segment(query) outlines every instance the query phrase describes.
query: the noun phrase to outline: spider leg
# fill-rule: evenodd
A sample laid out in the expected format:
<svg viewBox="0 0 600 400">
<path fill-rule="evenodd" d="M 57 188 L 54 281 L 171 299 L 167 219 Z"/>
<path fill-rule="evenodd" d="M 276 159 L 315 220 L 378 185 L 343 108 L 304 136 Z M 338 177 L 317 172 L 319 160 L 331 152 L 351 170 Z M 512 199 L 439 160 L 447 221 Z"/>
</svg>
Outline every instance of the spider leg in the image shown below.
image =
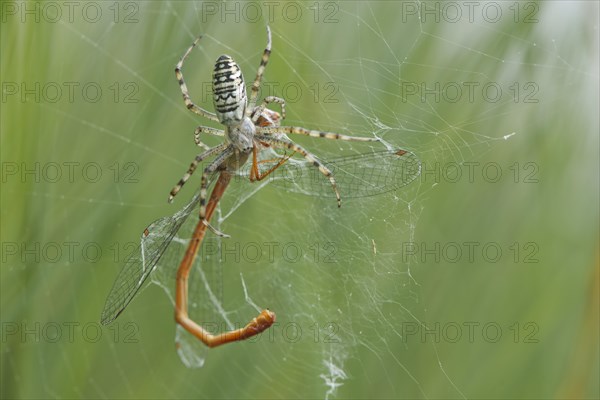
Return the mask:
<svg viewBox="0 0 600 400">
<path fill-rule="evenodd" d="M 183 63 L 188 56 L 199 41 L 201 37 L 198 37 L 188 49 L 185 53 L 181 59 L 177 64 L 175 68 L 175 74 L 179 84 L 183 97 L 184 102 L 187 108 L 191 111 L 197 114 L 214 121 L 218 122 L 218 119 L 216 115 L 198 106 L 193 103 L 190 97 L 188 88 L 184 81 L 182 70 Z"/>
<path fill-rule="evenodd" d="M 280 104 L 281 108 L 281 119 L 285 119 L 285 99 L 274 96 L 269 96 L 265 98 L 260 106 L 256 107 L 252 114 L 251 121 L 256 125 L 259 118 L 263 113 L 268 104 L 273 103 Z"/>
<path fill-rule="evenodd" d="M 227 147 L 227 144 L 221 144 L 203 153 L 199 154 L 195 157 L 187 171 L 179 181 L 173 188 L 170 193 L 168 201 L 170 204 L 174 198 L 194 172 L 200 162 L 214 154 L 224 151 Z"/>
<path fill-rule="evenodd" d="M 252 85 L 250 97 L 248 105 L 246 109 L 246 116 L 250 115 L 254 109 L 262 77 L 270 56 L 271 50 L 271 31 L 269 26 L 267 24 L 267 44 L 262 56 L 261 61 L 258 68 L 256 77 Z"/>
<path fill-rule="evenodd" d="M 225 238 L 230 238 L 231 236 L 227 234 L 223 233 L 212 226 L 209 223 L 206 219 L 202 221 L 207 227 L 208 229 L 216 235 Z"/>
<path fill-rule="evenodd" d="M 278 139 L 269 136 L 261 135 L 256 135 L 255 138 L 260 141 L 267 143 L 273 147 L 280 148 L 285 148 L 301 154 L 309 162 L 319 169 L 322 174 L 329 179 L 336 196 L 338 207 L 341 207 L 341 198 L 332 172 L 313 155 L 300 146 L 288 140 Z"/>
<path fill-rule="evenodd" d="M 269 328 L 275 321 L 275 314 L 267 309 L 262 311 L 258 316 L 254 318 L 243 328 L 215 335 L 211 334 L 191 319 L 188 314 L 188 278 L 195 259 L 206 232 L 207 225 L 202 218 L 198 223 L 193 234 L 183 259 L 178 269 L 176 280 L 175 319 L 177 323 L 209 347 L 215 347 L 224 344 L 245 339 L 258 334 Z M 206 208 L 206 221 L 210 220 L 216 207 L 231 179 L 231 174 L 224 170 L 220 175 L 211 194 L 209 202 Z"/>
<path fill-rule="evenodd" d="M 216 158 L 204 169 L 201 180 L 200 195 L 200 219 L 202 220 L 206 219 L 206 210 L 207 212 L 206 204 L 208 181 L 208 177 L 220 167 L 228 158 L 234 154 L 234 149 L 233 145 L 225 145 L 224 143 L 225 148 L 221 154 Z"/>
<path fill-rule="evenodd" d="M 204 126 L 199 126 L 195 129 L 194 134 L 194 140 L 197 146 L 202 147 L 206 149 L 210 148 L 209 147 L 201 141 L 200 136 L 201 133 L 205 133 L 217 136 L 223 136 L 226 134 L 222 130 Z"/>
<path fill-rule="evenodd" d="M 285 134 L 297 134 L 316 138 L 320 138 L 350 141 L 371 142 L 381 141 L 377 138 L 373 138 L 349 136 L 331 132 L 327 132 L 315 130 L 310 130 L 302 127 L 284 126 L 278 127 L 257 127 L 257 132 L 262 135 Z"/>
</svg>

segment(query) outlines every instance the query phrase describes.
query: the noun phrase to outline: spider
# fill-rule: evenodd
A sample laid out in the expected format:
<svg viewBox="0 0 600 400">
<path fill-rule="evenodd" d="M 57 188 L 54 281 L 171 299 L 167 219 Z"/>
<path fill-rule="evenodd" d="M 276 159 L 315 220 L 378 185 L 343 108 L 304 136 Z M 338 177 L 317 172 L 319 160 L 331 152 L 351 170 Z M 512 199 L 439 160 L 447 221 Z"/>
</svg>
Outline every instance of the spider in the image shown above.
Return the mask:
<svg viewBox="0 0 600 400">
<path fill-rule="evenodd" d="M 221 234 L 209 225 L 209 220 L 231 177 L 231 171 L 238 169 L 252 156 L 252 165 L 249 178 L 252 182 L 262 180 L 297 152 L 328 178 L 340 208 L 341 199 L 333 173 L 312 154 L 286 137 L 289 133 L 319 138 L 366 142 L 380 141 L 376 138 L 355 137 L 292 126 L 280 126 L 280 119 L 285 119 L 285 99 L 273 96 L 266 97 L 260 105 L 256 106 L 261 81 L 271 53 L 271 30 L 267 25 L 267 44 L 262 56 L 248 99 L 244 80 L 240 67 L 229 55 L 221 55 L 216 61 L 213 74 L 213 101 L 215 113 L 210 112 L 193 103 L 182 74 L 183 63 L 202 37 L 196 39 L 176 65 L 175 72 L 187 110 L 223 125 L 223 130 L 202 126 L 195 128 L 194 137 L 197 145 L 206 147 L 201 140 L 202 133 L 225 137 L 225 142 L 197 155 L 186 172 L 169 194 L 170 203 L 197 168 L 198 164 L 209 157 L 215 156 L 214 160 L 204 168 L 201 179 L 200 196 L 200 219 L 177 273 L 175 317 L 177 323 L 210 347 L 245 339 L 260 333 L 270 327 L 275 320 L 275 314 L 269 310 L 264 310 L 245 327 L 234 331 L 213 335 L 189 318 L 187 303 L 188 275 L 207 228 Z M 289 150 L 293 154 L 282 156 L 274 166 L 264 173 L 259 172 L 258 153 L 268 147 Z M 210 176 L 217 171 L 221 173 L 207 206 L 207 189 Z M 282 115 L 266 107 L 272 103 L 280 104 Z"/>
</svg>

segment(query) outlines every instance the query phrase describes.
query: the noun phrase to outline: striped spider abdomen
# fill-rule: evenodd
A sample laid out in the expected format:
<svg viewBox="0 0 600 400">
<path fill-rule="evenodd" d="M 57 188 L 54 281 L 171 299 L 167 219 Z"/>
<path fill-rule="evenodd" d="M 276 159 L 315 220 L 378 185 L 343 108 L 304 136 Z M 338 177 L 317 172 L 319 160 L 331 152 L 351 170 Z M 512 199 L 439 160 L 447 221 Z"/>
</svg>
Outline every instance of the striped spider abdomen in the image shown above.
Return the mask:
<svg viewBox="0 0 600 400">
<path fill-rule="evenodd" d="M 226 126 L 236 125 L 240 123 L 243 118 L 247 104 L 247 97 L 245 85 L 242 73 L 238 64 L 229 55 L 222 55 L 216 60 L 213 76 L 213 99 L 215 112 L 220 123 Z"/>
</svg>

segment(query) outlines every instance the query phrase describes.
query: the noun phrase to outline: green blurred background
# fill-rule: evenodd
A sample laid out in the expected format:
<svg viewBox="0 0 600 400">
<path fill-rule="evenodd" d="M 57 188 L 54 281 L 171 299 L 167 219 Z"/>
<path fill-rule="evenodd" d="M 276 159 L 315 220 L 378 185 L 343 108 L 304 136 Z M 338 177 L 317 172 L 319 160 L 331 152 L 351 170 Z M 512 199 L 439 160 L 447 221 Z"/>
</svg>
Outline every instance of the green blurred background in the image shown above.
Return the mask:
<svg viewBox="0 0 600 400">
<path fill-rule="evenodd" d="M 212 398 L 599 398 L 598 133 L 598 4 L 594 2 L 475 2 L 471 11 L 463 4 L 380 2 L 243 3 L 239 2 L 2 2 L 1 37 L 2 266 L 1 271 L 1 393 L 3 398 L 174 398 L 191 397 Z M 334 202 L 236 182 L 225 195 L 219 228 L 232 235 L 229 254 L 214 255 L 199 264 L 231 323 L 244 324 L 257 312 L 244 298 L 244 285 L 253 303 L 276 310 L 279 323 L 268 337 L 198 353 L 206 360 L 202 368 L 185 368 L 175 351 L 172 303 L 159 286 L 149 285 L 111 327 L 98 324 L 104 301 L 127 254 L 151 220 L 174 213 L 189 199 L 200 179 L 194 177 L 171 206 L 166 196 L 197 151 L 191 139 L 195 126 L 207 122 L 185 110 L 172 68 L 198 34 L 206 35 L 183 69 L 194 100 L 212 110 L 209 81 L 214 60 L 223 52 L 236 58 L 249 81 L 253 77 L 265 44 L 267 21 L 273 30 L 273 53 L 265 77 L 268 93 L 288 98 L 288 124 L 357 135 L 376 134 L 392 146 L 410 149 L 423 161 L 424 175 L 404 190 L 372 198 L 348 201 L 338 210 Z M 324 159 L 369 152 L 382 147 L 294 138 Z M 292 261 L 280 251 L 251 263 L 236 249 L 269 242 L 292 245 L 303 253 Z M 196 275 L 189 289 L 200 319 L 222 322 L 224 314 L 209 304 Z M 179 257 L 175 248 L 160 267 L 167 290 Z M 206 138 L 211 146 L 222 139 Z"/>
</svg>

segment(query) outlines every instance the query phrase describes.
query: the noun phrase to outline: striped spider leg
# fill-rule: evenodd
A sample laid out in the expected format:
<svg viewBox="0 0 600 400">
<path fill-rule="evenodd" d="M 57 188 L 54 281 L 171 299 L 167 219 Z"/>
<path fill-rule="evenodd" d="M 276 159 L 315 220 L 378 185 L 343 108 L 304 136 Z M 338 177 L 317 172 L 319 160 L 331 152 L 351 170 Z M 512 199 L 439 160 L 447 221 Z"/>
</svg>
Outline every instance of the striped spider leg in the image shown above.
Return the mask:
<svg viewBox="0 0 600 400">
<path fill-rule="evenodd" d="M 367 142 L 374 142 L 380 140 L 377 138 L 369 138 L 349 136 L 330 132 L 326 132 L 291 126 L 278 126 L 273 127 L 257 127 L 257 131 L 255 137 L 259 142 L 264 143 L 276 148 L 288 149 L 300 154 L 310 163 L 320 171 L 325 177 L 329 179 L 337 200 L 338 207 L 341 207 L 341 197 L 332 171 L 326 166 L 314 155 L 299 145 L 288 139 L 282 138 L 282 135 L 295 134 L 307 136 L 315 138 L 321 138 L 337 140 Z"/>
<path fill-rule="evenodd" d="M 263 124 L 259 123 L 269 103 L 278 103 L 282 108 L 281 118 L 285 119 L 285 100 L 274 96 L 269 96 L 265 98 L 260 106 L 255 106 L 261 79 L 269 59 L 271 51 L 271 31 L 267 25 L 267 46 L 263 54 L 251 92 L 249 104 L 245 112 L 246 117 L 250 117 L 256 128 L 255 144 L 253 150 L 253 163 L 250 175 L 250 181 L 262 180 L 285 162 L 297 152 L 303 155 L 305 159 L 313 164 L 330 181 L 338 202 L 338 207 L 341 207 L 341 197 L 337 188 L 333 174 L 318 158 L 300 146 L 281 136 L 289 134 L 298 134 L 318 138 L 335 139 L 339 140 L 368 142 L 379 141 L 379 138 L 368 138 L 343 135 L 335 133 L 312 130 L 300 127 L 282 126 L 278 124 Z M 292 150 L 294 152 L 289 156 L 283 156 L 277 164 L 262 175 L 258 169 L 257 152 L 264 148 L 269 146 Z"/>
</svg>

